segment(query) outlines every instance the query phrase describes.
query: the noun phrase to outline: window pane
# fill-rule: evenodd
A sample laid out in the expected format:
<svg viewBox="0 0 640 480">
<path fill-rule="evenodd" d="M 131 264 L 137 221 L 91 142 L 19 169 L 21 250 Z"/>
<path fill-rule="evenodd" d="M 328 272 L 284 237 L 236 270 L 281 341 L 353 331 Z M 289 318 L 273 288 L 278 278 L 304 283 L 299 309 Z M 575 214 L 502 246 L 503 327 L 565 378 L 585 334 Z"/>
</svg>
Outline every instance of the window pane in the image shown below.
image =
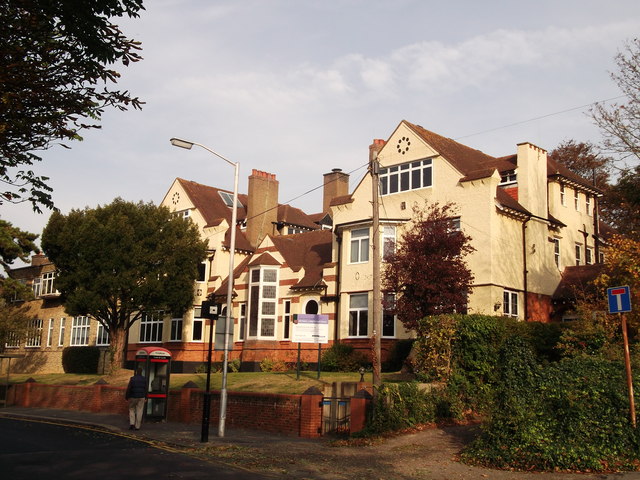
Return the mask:
<svg viewBox="0 0 640 480">
<path fill-rule="evenodd" d="M 425 167 L 423 170 L 423 179 L 422 186 L 424 187 L 428 187 L 432 185 L 432 171 L 431 167 Z"/>
<path fill-rule="evenodd" d="M 271 318 L 263 318 L 261 322 L 261 336 L 266 336 L 273 337 L 275 332 L 274 326 L 275 324 L 275 319 Z"/>
<path fill-rule="evenodd" d="M 265 315 L 275 315 L 276 311 L 276 307 L 275 302 L 271 302 L 263 301 L 262 304 L 262 314 Z"/>
<path fill-rule="evenodd" d="M 263 281 L 266 282 L 276 282 L 277 278 L 277 270 L 273 269 L 265 269 L 264 272 L 263 277 Z"/>
<path fill-rule="evenodd" d="M 359 330 L 358 335 L 360 336 L 364 336 L 368 334 L 368 312 L 366 311 L 360 311 L 359 326 Z"/>
<path fill-rule="evenodd" d="M 368 294 L 364 293 L 366 294 L 355 294 L 350 296 L 350 308 L 354 309 L 357 308 L 368 308 Z"/>
<path fill-rule="evenodd" d="M 276 298 L 276 286 L 270 285 L 265 285 L 263 288 L 263 298 L 267 298 L 271 299 Z"/>
<path fill-rule="evenodd" d="M 366 239 L 362 239 L 360 242 L 360 261 L 364 262 L 368 261 L 369 257 L 369 240 L 367 237 Z"/>
<path fill-rule="evenodd" d="M 410 172 L 406 171 L 401 172 L 400 190 L 403 191 L 408 191 L 410 188 L 409 179 L 410 181 Z"/>
</svg>

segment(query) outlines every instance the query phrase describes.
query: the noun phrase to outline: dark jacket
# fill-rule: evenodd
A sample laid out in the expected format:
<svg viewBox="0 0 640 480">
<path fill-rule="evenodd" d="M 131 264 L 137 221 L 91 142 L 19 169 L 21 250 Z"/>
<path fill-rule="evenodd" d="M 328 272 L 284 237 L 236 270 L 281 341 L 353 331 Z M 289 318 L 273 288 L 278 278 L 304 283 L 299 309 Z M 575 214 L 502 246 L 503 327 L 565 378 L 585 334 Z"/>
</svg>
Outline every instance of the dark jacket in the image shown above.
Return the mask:
<svg viewBox="0 0 640 480">
<path fill-rule="evenodd" d="M 128 386 L 125 395 L 125 399 L 134 398 L 142 398 L 146 397 L 147 389 L 147 383 L 145 377 L 141 375 L 136 374 L 130 378 Z"/>
</svg>

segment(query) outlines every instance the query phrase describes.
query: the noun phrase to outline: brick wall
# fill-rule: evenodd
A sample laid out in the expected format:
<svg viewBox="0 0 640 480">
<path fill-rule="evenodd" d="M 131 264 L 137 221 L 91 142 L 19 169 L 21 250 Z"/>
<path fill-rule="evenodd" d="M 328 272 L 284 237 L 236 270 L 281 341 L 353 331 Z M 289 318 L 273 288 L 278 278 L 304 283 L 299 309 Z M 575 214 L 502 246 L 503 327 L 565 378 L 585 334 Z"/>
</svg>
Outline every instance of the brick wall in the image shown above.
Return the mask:
<svg viewBox="0 0 640 480">
<path fill-rule="evenodd" d="M 301 395 L 270 394 L 262 393 L 228 392 L 227 403 L 226 426 L 233 428 L 251 429 L 308 438 L 321 436 L 322 420 L 322 391 L 311 390 Z M 62 409 L 127 415 L 127 404 L 124 398 L 124 387 L 114 387 L 102 382 L 89 386 L 47 385 L 33 382 L 12 385 L 8 397 L 9 404 L 25 407 Z M 187 385 L 181 389 L 170 391 L 169 397 L 167 419 L 171 421 L 187 423 L 199 423 L 202 419 L 203 390 Z M 211 424 L 217 426 L 219 415 L 219 391 L 214 391 L 212 396 L 211 415 Z"/>
</svg>

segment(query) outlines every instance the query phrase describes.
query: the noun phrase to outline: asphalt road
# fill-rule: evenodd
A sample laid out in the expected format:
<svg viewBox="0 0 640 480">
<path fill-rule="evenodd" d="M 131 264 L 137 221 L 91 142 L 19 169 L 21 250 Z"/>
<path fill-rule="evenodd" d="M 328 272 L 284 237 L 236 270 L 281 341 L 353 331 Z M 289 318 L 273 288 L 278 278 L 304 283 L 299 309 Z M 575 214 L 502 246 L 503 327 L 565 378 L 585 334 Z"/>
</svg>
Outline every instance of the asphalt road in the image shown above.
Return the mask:
<svg viewBox="0 0 640 480">
<path fill-rule="evenodd" d="M 194 458 L 184 454 L 157 447 L 125 436 L 70 426 L 65 426 L 33 421 L 0 418 L 0 478 L 15 480 L 57 479 L 64 480 L 80 479 L 84 480 L 199 479 L 243 480 L 265 478 L 253 473 Z"/>
</svg>

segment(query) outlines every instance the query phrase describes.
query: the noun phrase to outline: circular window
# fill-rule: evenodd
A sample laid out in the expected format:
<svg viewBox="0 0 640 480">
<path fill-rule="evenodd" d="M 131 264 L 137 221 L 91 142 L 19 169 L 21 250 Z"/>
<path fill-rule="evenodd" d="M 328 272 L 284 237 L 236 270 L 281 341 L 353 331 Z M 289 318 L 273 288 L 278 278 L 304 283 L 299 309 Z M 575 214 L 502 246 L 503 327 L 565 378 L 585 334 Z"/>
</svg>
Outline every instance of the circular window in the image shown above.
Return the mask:
<svg viewBox="0 0 640 480">
<path fill-rule="evenodd" d="M 410 141 L 408 137 L 402 137 L 398 142 L 397 147 L 397 151 L 403 155 L 406 154 L 409 150 L 410 145 Z"/>
<path fill-rule="evenodd" d="M 305 314 L 318 314 L 319 310 L 319 305 L 317 301 L 315 300 L 310 300 L 306 303 L 305 308 Z"/>
<path fill-rule="evenodd" d="M 180 195 L 179 192 L 175 192 L 172 197 L 172 202 L 174 205 L 178 203 L 180 199 Z"/>
</svg>

